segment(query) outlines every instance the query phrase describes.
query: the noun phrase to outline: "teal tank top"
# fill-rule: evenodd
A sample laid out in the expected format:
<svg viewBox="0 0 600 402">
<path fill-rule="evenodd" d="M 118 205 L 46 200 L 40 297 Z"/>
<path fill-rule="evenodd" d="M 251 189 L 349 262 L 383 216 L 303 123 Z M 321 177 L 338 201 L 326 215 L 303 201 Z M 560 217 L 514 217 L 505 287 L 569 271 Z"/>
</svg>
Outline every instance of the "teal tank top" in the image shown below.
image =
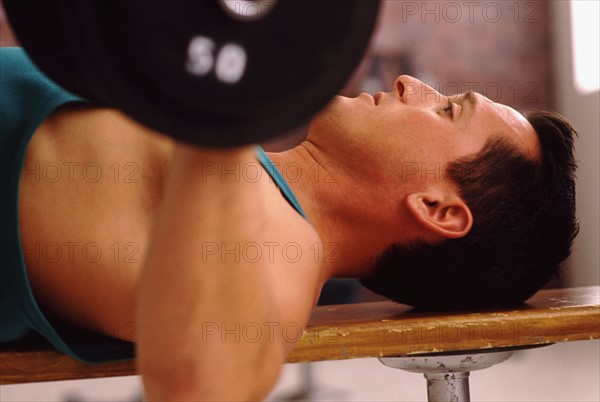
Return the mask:
<svg viewBox="0 0 600 402">
<path fill-rule="evenodd" d="M 18 219 L 18 200 L 20 176 L 26 148 L 32 136 L 40 124 L 57 108 L 71 102 L 88 102 L 83 99 L 63 89 L 40 72 L 21 48 L 0 48 L 0 82 L 2 86 L 0 104 L 0 309 L 0 343 L 16 341 L 33 333 L 39 334 L 58 350 L 83 361 L 94 363 L 134 358 L 134 344 L 77 328 L 69 327 L 50 321 L 37 304 L 28 281 L 20 239 Z M 257 147 L 257 159 L 281 190 L 282 194 L 298 213 L 306 218 L 299 203 L 283 177 L 262 149 Z"/>
</svg>

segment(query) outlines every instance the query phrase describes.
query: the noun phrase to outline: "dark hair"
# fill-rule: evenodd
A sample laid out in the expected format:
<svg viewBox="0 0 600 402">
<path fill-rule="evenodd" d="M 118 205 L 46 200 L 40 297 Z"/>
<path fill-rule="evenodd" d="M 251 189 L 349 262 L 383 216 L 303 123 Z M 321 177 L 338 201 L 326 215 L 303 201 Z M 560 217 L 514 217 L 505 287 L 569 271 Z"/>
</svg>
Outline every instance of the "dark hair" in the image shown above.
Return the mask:
<svg viewBox="0 0 600 402">
<path fill-rule="evenodd" d="M 528 158 L 501 136 L 492 137 L 479 153 L 462 158 L 450 164 L 446 172 L 447 177 L 459 185 L 462 196 L 473 214 L 474 224 L 468 235 L 462 238 L 448 240 L 436 245 L 422 243 L 406 245 L 394 244 L 377 259 L 373 273 L 360 281 L 364 286 L 390 299 L 424 309 L 449 309 L 497 307 L 522 303 L 550 280 L 561 275 L 560 263 L 570 255 L 572 242 L 579 229 L 575 215 L 575 187 L 574 178 L 576 166 L 573 154 L 574 129 L 564 118 L 554 112 L 532 112 L 525 115 L 537 133 L 541 149 L 541 160 Z"/>
</svg>

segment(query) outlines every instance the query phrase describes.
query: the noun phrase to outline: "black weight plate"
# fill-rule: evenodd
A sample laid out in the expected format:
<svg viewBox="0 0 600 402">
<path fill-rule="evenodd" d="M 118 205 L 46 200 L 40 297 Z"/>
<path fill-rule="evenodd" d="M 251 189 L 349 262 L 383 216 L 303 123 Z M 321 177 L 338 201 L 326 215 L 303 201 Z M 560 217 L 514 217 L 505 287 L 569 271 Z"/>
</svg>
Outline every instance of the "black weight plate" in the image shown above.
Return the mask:
<svg viewBox="0 0 600 402">
<path fill-rule="evenodd" d="M 379 4 L 378 0 L 280 0 L 266 17 L 253 22 L 241 22 L 228 16 L 215 0 L 46 0 L 42 2 L 27 0 L 4 0 L 5 8 L 18 38 L 34 61 L 48 76 L 67 89 L 87 98 L 122 110 L 141 123 L 178 139 L 204 146 L 231 147 L 261 141 L 291 129 L 319 111 L 343 86 L 362 57 L 375 24 Z M 214 64 L 204 76 L 189 73 L 191 40 L 204 37 L 213 48 L 208 57 Z M 216 68 L 215 63 L 229 60 L 221 54 L 237 54 L 236 49 L 246 51 L 246 64 L 240 79 L 234 82 L 222 82 L 217 71 L 232 71 Z M 222 49 L 235 50 L 228 53 Z"/>
</svg>

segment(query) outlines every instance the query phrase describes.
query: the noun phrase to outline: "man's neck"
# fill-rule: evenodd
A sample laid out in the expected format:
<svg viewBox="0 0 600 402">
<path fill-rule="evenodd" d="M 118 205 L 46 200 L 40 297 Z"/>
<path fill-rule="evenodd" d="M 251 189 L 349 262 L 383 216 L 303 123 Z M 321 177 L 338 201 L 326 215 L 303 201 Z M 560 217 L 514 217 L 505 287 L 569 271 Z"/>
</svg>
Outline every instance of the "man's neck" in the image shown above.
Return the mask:
<svg viewBox="0 0 600 402">
<path fill-rule="evenodd" d="M 393 242 L 392 238 L 400 232 L 396 223 L 398 209 L 388 197 L 379 197 L 372 183 L 361 183 L 359 178 L 347 171 L 344 167 L 329 160 L 324 152 L 309 142 L 304 142 L 298 146 L 285 152 L 269 154 L 298 199 L 310 222 L 317 231 L 323 242 L 322 255 L 323 268 L 330 277 L 362 277 L 371 272 L 375 258 Z"/>
</svg>

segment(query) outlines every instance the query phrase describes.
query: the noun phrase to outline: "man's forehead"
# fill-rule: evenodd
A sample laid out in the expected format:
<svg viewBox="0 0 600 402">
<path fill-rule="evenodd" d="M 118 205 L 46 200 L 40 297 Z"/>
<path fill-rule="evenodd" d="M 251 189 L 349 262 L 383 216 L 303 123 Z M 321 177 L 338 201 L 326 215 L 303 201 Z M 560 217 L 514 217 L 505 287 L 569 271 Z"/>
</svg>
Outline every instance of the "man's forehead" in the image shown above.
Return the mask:
<svg viewBox="0 0 600 402">
<path fill-rule="evenodd" d="M 535 130 L 529 121 L 518 111 L 506 105 L 494 102 L 482 95 L 478 94 L 481 97 L 483 109 L 488 108 L 494 117 L 491 117 L 493 125 L 498 127 L 502 132 L 506 132 L 508 138 L 516 143 L 521 149 L 525 150 L 527 154 L 534 156 L 539 155 L 539 148 L 537 136 Z"/>
</svg>

